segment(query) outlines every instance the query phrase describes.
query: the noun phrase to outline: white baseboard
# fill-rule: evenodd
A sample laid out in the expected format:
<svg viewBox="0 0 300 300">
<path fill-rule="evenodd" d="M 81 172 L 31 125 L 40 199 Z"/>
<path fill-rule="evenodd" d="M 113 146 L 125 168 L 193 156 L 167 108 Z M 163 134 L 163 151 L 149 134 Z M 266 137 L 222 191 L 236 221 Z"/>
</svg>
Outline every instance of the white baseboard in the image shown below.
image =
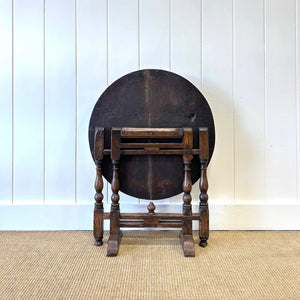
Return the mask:
<svg viewBox="0 0 300 300">
<path fill-rule="evenodd" d="M 26 231 L 33 230 L 92 230 L 93 219 L 93 204 L 85 205 L 0 205 L 0 230 L 22 230 Z M 210 204 L 210 230 L 300 230 L 300 205 L 218 205 Z M 172 205 L 162 204 L 157 206 L 157 212 L 181 212 L 181 205 Z M 121 208 L 121 212 L 146 212 L 145 205 L 131 204 Z M 105 221 L 105 230 L 109 230 L 109 221 Z M 198 211 L 198 205 L 193 205 L 193 211 Z M 197 222 L 194 222 L 193 226 L 194 230 L 198 228 Z M 105 211 L 109 211 L 109 206 L 105 204 Z"/>
</svg>

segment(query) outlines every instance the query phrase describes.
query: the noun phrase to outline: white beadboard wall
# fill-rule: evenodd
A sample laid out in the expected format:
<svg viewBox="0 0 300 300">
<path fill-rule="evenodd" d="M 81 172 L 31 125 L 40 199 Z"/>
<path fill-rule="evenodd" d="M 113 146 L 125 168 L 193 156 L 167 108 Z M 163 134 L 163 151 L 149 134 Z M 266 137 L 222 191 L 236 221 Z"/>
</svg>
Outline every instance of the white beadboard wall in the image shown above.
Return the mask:
<svg viewBox="0 0 300 300">
<path fill-rule="evenodd" d="M 214 114 L 216 129 L 216 148 L 208 171 L 210 187 L 209 194 L 211 229 L 237 229 L 300 230 L 300 60 L 300 0 L 50 0 L 0 0 L 0 230 L 43 230 L 92 229 L 94 166 L 90 155 L 87 136 L 89 119 L 93 106 L 106 87 L 121 76 L 138 69 L 153 68 L 169 70 L 184 76 L 200 89 L 208 101 Z M 130 197 L 120 192 L 122 211 L 145 210 L 148 201 Z M 156 203 L 159 209 L 181 210 L 181 194 Z M 109 211 L 110 185 L 104 182 L 105 209 Z M 197 209 L 199 189 L 195 183 L 192 194 L 194 209 Z"/>
</svg>

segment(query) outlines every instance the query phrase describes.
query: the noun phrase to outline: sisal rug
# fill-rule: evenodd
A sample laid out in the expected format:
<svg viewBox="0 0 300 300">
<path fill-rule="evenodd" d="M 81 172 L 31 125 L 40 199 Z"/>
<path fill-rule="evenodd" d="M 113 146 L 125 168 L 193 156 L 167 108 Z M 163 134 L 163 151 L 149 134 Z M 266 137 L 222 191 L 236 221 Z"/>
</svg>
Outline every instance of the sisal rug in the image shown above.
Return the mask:
<svg viewBox="0 0 300 300">
<path fill-rule="evenodd" d="M 259 231 L 215 231 L 211 232 L 208 246 L 204 248 L 196 247 L 196 258 L 184 258 L 177 231 L 124 231 L 118 256 L 113 258 L 106 257 L 107 233 L 102 247 L 93 246 L 92 231 L 62 232 L 0 232 L 0 299 L 131 299 L 239 299 L 256 299 L 260 300 L 283 299 L 300 300 L 300 231 L 274 231 L 265 232 Z M 195 232 L 195 242 L 199 241 Z"/>
</svg>

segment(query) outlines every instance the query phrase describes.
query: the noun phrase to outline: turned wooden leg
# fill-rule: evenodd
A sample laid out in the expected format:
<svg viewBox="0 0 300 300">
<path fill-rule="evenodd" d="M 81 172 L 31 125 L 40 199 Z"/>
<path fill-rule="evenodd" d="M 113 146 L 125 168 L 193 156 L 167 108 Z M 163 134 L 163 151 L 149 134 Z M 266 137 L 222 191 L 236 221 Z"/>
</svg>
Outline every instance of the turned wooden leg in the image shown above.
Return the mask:
<svg viewBox="0 0 300 300">
<path fill-rule="evenodd" d="M 199 200 L 200 198 L 199 209 L 200 216 L 199 227 L 199 238 L 200 240 L 199 245 L 204 248 L 207 244 L 207 241 L 209 237 L 209 220 L 208 197 L 208 193 L 207 195 L 208 185 L 207 174 L 206 172 L 209 154 L 208 147 L 208 132 L 207 128 L 199 128 L 199 147 L 202 153 L 199 155 L 200 161 L 200 178 L 199 183 L 200 193 Z"/>
<path fill-rule="evenodd" d="M 208 198 L 207 192 L 208 186 L 208 184 L 206 172 L 206 166 L 207 162 L 205 161 L 201 161 L 201 165 L 200 186 L 200 219 L 199 226 L 200 224 L 199 233 L 200 243 L 198 244 L 202 247 L 204 247 L 207 245 L 207 241 L 209 237 L 209 219 Z"/>
<path fill-rule="evenodd" d="M 117 161 L 112 161 L 113 167 L 113 176 L 111 184 L 112 192 L 113 192 L 111 197 L 112 203 L 111 202 L 110 223 L 110 236 L 108 242 L 107 256 L 116 256 L 118 252 L 120 239 L 121 235 L 120 234 L 120 220 L 119 197 L 119 180 L 118 176 L 119 168 L 119 162 Z"/>
<path fill-rule="evenodd" d="M 183 200 L 183 214 L 186 215 L 191 215 L 192 213 L 191 202 L 192 198 L 190 194 L 192 185 L 191 178 L 191 169 L 190 162 L 184 161 L 184 174 L 183 193 L 184 191 Z M 184 255 L 186 257 L 194 257 L 195 255 L 194 240 L 192 234 L 192 221 L 183 221 L 183 225 L 181 235 L 180 233 L 180 238 L 182 243 Z"/>
<path fill-rule="evenodd" d="M 96 160 L 97 170 L 96 168 L 97 172 L 95 183 L 95 188 L 96 192 L 94 197 L 96 202 L 95 201 L 94 214 L 94 236 L 95 242 L 94 242 L 96 246 L 101 246 L 103 243 L 103 201 L 102 203 L 103 197 L 102 191 L 103 187 L 103 183 L 101 169 L 101 161 Z"/>
<path fill-rule="evenodd" d="M 103 155 L 104 139 L 104 128 L 96 128 L 95 132 L 94 145 L 94 155 L 96 167 L 96 177 L 94 186 L 96 192 L 94 197 L 95 201 L 94 212 L 94 224 L 93 228 L 95 244 L 97 246 L 101 246 L 103 243 L 103 204 L 102 199 L 103 201 L 103 196 L 102 191 L 103 187 L 102 170 L 101 171 Z"/>
<path fill-rule="evenodd" d="M 113 174 L 111 184 L 112 194 L 111 199 L 110 224 L 110 235 L 108 241 L 107 256 L 111 257 L 112 256 L 116 256 L 118 252 L 121 235 L 120 230 L 120 216 L 119 199 L 119 195 L 118 193 L 120 188 L 119 175 L 120 146 L 120 128 L 112 128 L 111 135 L 111 157 L 113 170 Z"/>
<path fill-rule="evenodd" d="M 183 157 L 184 166 L 184 170 L 183 191 L 184 192 L 183 199 L 183 215 L 192 215 L 192 209 L 191 202 L 192 198 L 190 193 L 192 188 L 191 173 L 191 165 L 192 155 L 186 154 Z M 194 240 L 192 234 L 192 220 L 188 221 L 183 221 L 182 231 L 180 235 L 181 242 L 183 247 L 184 256 L 189 257 L 194 257 L 195 255 Z M 189 150 L 187 149 L 192 149 L 193 142 L 192 141 L 192 130 L 185 129 L 184 136 L 184 149 Z"/>
</svg>

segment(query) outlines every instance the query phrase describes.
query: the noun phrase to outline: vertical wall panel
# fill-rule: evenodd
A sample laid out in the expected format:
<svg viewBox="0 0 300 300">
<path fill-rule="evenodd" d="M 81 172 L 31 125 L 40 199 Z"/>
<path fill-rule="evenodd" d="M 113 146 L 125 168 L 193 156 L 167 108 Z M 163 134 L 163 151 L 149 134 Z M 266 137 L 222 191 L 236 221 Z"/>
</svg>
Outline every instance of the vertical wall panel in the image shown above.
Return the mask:
<svg viewBox="0 0 300 300">
<path fill-rule="evenodd" d="M 170 13 L 169 8 L 169 0 L 141 0 L 140 3 L 140 65 L 141 69 L 151 68 L 155 68 L 168 70 L 170 66 L 170 46 L 169 48 L 170 40 L 169 25 L 170 21 L 169 16 Z"/>
<path fill-rule="evenodd" d="M 111 1 L 108 1 L 108 72 L 108 83 L 110 84 L 122 76 L 138 69 L 138 0 L 115 0 Z M 120 192 L 120 204 L 124 206 L 130 202 L 137 203 L 137 199 Z M 108 193 L 109 197 L 108 202 L 110 202 L 111 190 L 109 185 Z"/>
<path fill-rule="evenodd" d="M 46 203 L 64 202 L 69 203 L 74 203 L 75 199 L 75 132 L 76 106 L 75 91 L 76 87 L 75 82 L 75 0 L 70 0 L 62 1 L 56 0 L 51 1 L 46 1 L 45 38 L 45 145 L 46 149 L 45 156 L 45 199 Z"/>
<path fill-rule="evenodd" d="M 299 0 L 296 0 L 296 52 L 296 64 L 297 62 L 296 69 L 297 67 L 296 74 L 296 81 L 297 79 L 296 85 L 297 107 L 297 120 L 296 118 L 297 126 L 297 138 L 296 136 L 297 144 L 297 160 L 298 164 L 297 168 L 298 188 L 298 203 L 300 206 L 300 136 L 299 138 L 300 132 L 300 35 L 299 37 L 300 29 L 300 4 Z"/>
<path fill-rule="evenodd" d="M 0 59 L 0 133 L 0 204 L 12 204 L 12 3 L 8 0 L 0 1 L 0 38 L 1 42 Z"/>
<path fill-rule="evenodd" d="M 25 203 L 23 202 L 43 203 L 43 199 L 44 183 L 43 179 L 44 165 L 44 81 L 43 77 L 44 71 L 44 41 L 43 31 L 44 33 L 43 21 L 44 11 L 43 0 L 32 0 L 28 1 L 14 0 L 14 203 Z"/>
<path fill-rule="evenodd" d="M 201 90 L 201 44 L 201 35 L 202 31 L 201 24 L 201 0 L 191 0 L 187 1 L 186 5 L 183 5 L 181 0 L 173 0 L 171 3 L 171 68 L 170 70 L 183 76 L 192 82 L 197 88 Z M 193 203 L 199 203 L 199 186 L 197 182 L 192 189 Z M 177 202 L 182 204 L 182 194 L 176 197 L 172 197 L 172 203 Z"/>
<path fill-rule="evenodd" d="M 266 147 L 267 155 L 266 166 L 267 204 L 285 204 L 297 202 L 296 147 L 296 121 L 295 66 L 295 26 L 296 22 L 295 17 L 295 0 L 267 0 L 266 3 L 266 106 Z"/>
<path fill-rule="evenodd" d="M 264 89 L 264 8 L 263 1 L 259 0 L 248 0 L 244 1 L 234 1 L 234 64 L 234 125 L 235 147 L 235 197 L 237 203 L 243 203 L 248 202 L 252 204 L 265 202 L 265 149 L 264 134 L 265 130 L 264 125 L 265 114 Z"/>
<path fill-rule="evenodd" d="M 93 108 L 98 98 L 107 86 L 107 35 L 106 0 L 78 0 L 77 9 L 77 103 L 77 199 L 78 203 L 89 203 L 93 202 L 94 189 L 93 184 L 95 176 L 95 169 L 89 148 L 88 137 L 88 129 L 89 119 Z M 105 193 L 106 189 L 106 184 L 103 190 L 104 197 L 108 197 Z"/>
<path fill-rule="evenodd" d="M 232 69 L 232 4 L 232 0 L 213 0 L 209 1 L 203 1 L 202 13 L 203 17 L 202 26 L 203 26 L 202 37 L 203 55 L 202 59 L 203 65 L 202 69 L 203 81 L 202 90 L 204 95 L 209 102 L 215 119 L 216 135 L 216 142 L 214 154 L 208 170 L 209 181 L 212 188 L 209 191 L 210 201 L 216 203 L 233 202 L 234 196 L 234 153 L 233 120 Z"/>
<path fill-rule="evenodd" d="M 108 74 L 108 80 L 110 84 L 120 77 L 130 72 L 138 69 L 138 0 L 113 0 L 108 2 Z"/>
<path fill-rule="evenodd" d="M 201 45 L 201 36 L 202 32 L 201 19 L 201 0 L 189 0 L 184 6 L 181 0 L 173 0 L 171 3 L 171 27 L 170 31 L 171 37 L 171 71 L 180 74 L 192 82 L 197 88 L 201 89 Z"/>
</svg>

